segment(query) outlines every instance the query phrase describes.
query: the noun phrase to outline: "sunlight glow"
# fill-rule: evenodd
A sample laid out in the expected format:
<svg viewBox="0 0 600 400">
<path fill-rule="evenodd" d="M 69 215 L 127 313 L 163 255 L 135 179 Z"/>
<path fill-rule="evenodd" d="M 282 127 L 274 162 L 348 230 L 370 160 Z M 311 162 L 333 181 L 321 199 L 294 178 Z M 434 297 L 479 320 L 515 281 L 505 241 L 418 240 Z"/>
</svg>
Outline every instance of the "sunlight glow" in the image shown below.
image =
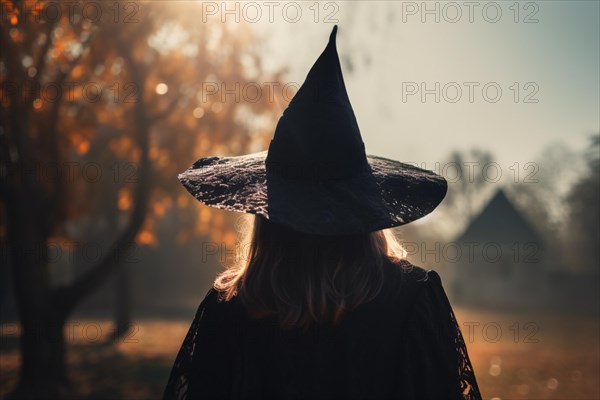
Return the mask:
<svg viewBox="0 0 600 400">
<path fill-rule="evenodd" d="M 164 83 L 159 83 L 158 85 L 157 83 L 155 90 L 158 95 L 163 95 L 167 93 L 168 91 L 168 85 Z"/>
<path fill-rule="evenodd" d="M 169 23 L 160 28 L 157 32 L 148 38 L 147 42 L 149 46 L 155 49 L 160 53 L 164 55 L 175 50 L 177 50 L 185 46 L 190 37 L 188 32 L 178 23 Z"/>
<path fill-rule="evenodd" d="M 193 114 L 194 118 L 199 119 L 203 117 L 205 113 L 204 109 L 201 107 L 197 107 L 193 110 Z"/>
</svg>

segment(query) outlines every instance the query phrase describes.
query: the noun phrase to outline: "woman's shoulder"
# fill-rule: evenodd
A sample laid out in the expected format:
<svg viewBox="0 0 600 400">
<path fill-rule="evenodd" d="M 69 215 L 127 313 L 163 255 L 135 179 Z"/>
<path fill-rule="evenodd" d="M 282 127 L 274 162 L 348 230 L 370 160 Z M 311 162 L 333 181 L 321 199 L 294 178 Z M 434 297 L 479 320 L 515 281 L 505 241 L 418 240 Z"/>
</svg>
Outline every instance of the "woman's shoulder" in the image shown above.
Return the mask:
<svg viewBox="0 0 600 400">
<path fill-rule="evenodd" d="M 242 318 L 243 312 L 237 295 L 230 299 L 225 299 L 225 293 L 212 286 L 207 291 L 198 308 L 194 320 L 201 321 L 214 327 L 219 326 L 226 329 L 234 330 L 238 328 L 237 324 L 241 323 L 245 319 Z"/>
<path fill-rule="evenodd" d="M 411 263 L 407 260 L 400 260 L 392 263 L 391 268 L 389 268 L 386 276 L 388 293 L 391 296 L 386 299 L 386 303 L 390 301 L 397 307 L 399 303 L 404 309 L 408 305 L 408 309 L 411 309 L 419 303 L 438 296 L 431 296 L 426 293 L 431 293 L 438 294 L 444 291 L 440 276 L 435 270 L 427 269 Z"/>
<path fill-rule="evenodd" d="M 432 282 L 436 282 L 440 281 L 440 276 L 436 271 L 418 266 L 405 259 L 400 259 L 402 260 L 391 261 L 391 268 L 386 269 L 390 272 L 388 279 L 399 282 L 405 285 L 421 286 Z"/>
<path fill-rule="evenodd" d="M 226 300 L 224 296 L 224 292 L 220 291 L 213 286 L 211 286 L 207 291 L 198 308 L 197 314 L 204 313 L 217 313 L 222 314 L 226 311 L 232 308 L 236 302 L 237 296 L 230 300 Z"/>
</svg>

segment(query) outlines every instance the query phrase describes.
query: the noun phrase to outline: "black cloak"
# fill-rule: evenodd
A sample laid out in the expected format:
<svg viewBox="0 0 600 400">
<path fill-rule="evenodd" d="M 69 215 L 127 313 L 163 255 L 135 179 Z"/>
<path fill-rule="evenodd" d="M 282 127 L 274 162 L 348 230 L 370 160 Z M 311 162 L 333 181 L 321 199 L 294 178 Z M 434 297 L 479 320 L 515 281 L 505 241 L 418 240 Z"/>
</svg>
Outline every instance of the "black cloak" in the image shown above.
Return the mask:
<svg viewBox="0 0 600 400">
<path fill-rule="evenodd" d="M 220 301 L 217 290 L 211 288 L 200 305 L 175 361 L 164 395 L 165 400 L 220 399 L 279 400 L 324 399 L 482 400 L 462 334 L 438 274 L 432 270 L 427 271 L 404 261 L 386 268 L 386 279 L 383 290 L 375 299 L 347 313 L 338 326 L 328 326 L 315 324 L 307 330 L 279 328 L 275 318 L 251 319 L 236 298 L 228 302 Z"/>
</svg>

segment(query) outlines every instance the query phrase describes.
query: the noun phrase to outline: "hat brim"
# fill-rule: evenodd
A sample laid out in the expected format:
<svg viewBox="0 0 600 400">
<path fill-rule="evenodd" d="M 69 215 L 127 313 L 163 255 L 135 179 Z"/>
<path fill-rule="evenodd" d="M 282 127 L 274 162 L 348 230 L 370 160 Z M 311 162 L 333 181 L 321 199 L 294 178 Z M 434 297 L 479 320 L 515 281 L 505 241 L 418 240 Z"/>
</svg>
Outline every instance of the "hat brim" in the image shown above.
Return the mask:
<svg viewBox="0 0 600 400">
<path fill-rule="evenodd" d="M 209 157 L 200 159 L 184 172 L 178 175 L 179 180 L 196 199 L 209 206 L 236 212 L 257 214 L 301 232 L 324 235 L 345 235 L 370 232 L 402 225 L 416 220 L 430 213 L 441 203 L 447 192 L 447 184 L 444 178 L 432 172 L 405 163 L 371 155 L 366 156 L 372 171 L 347 179 L 324 180 L 316 181 L 284 178 L 266 171 L 265 162 L 267 151 L 232 157 Z"/>
</svg>

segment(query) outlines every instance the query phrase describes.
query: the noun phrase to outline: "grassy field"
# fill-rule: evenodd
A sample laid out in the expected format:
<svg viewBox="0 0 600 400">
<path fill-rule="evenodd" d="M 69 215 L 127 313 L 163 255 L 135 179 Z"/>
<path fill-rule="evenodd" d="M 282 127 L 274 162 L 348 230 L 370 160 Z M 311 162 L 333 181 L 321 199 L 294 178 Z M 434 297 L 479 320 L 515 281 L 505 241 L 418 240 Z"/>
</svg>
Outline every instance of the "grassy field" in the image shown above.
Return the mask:
<svg viewBox="0 0 600 400">
<path fill-rule="evenodd" d="M 567 400 L 600 399 L 600 352 L 598 319 L 557 316 L 525 316 L 457 309 L 456 312 L 483 395 L 486 400 L 533 399 L 562 399 Z M 160 398 L 173 361 L 190 321 L 145 320 L 136 322 L 135 330 L 130 336 L 113 346 L 101 345 L 111 331 L 109 322 L 75 321 L 69 331 L 69 370 L 75 393 L 82 399 L 134 399 L 147 400 Z M 4 398 L 15 383 L 19 359 L 16 346 L 17 334 L 13 325 L 4 325 L 0 358 L 0 398 Z"/>
<path fill-rule="evenodd" d="M 597 319 L 559 316 L 521 316 L 517 315 L 480 313 L 460 309 L 457 314 L 484 399 L 523 399 L 531 400 L 536 399 L 600 400 L 600 348 L 599 323 Z"/>
</svg>

